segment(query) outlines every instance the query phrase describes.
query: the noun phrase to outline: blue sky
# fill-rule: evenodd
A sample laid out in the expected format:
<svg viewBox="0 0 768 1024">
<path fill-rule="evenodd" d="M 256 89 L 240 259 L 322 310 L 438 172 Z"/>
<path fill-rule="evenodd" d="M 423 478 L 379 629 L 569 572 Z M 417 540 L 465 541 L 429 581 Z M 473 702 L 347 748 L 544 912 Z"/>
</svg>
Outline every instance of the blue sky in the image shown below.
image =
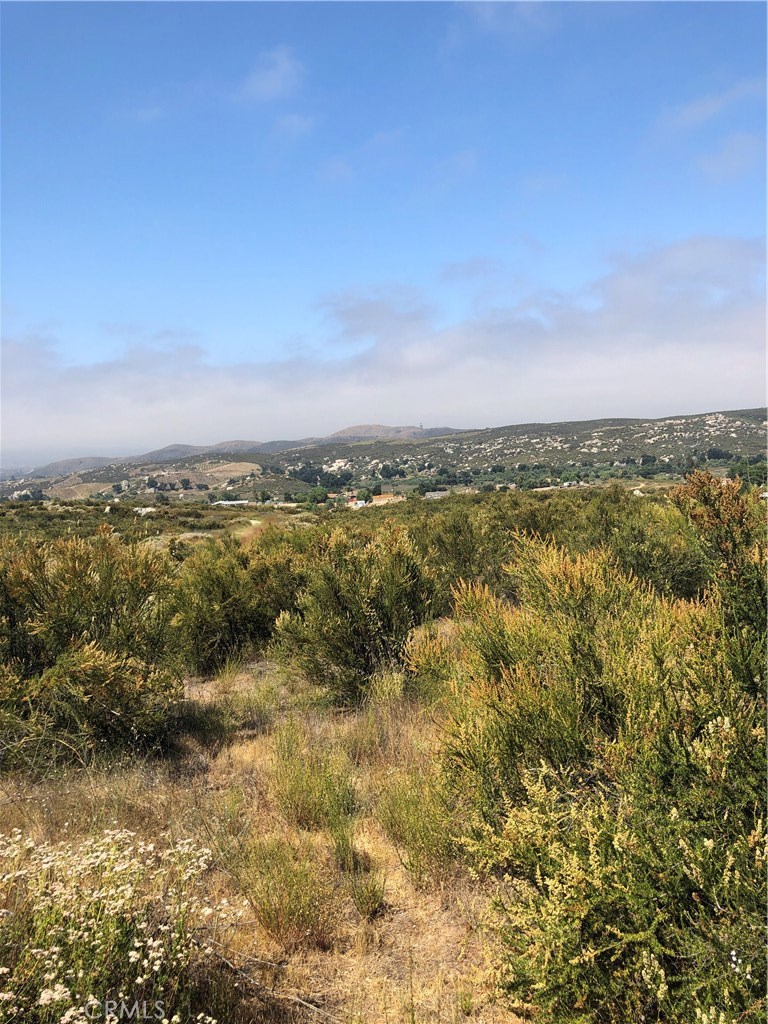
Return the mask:
<svg viewBox="0 0 768 1024">
<path fill-rule="evenodd" d="M 168 443 L 304 436 L 363 422 L 469 426 L 608 415 L 659 415 L 763 404 L 766 8 L 758 3 L 616 3 L 516 4 L 370 3 L 3 3 L 2 8 L 2 161 L 3 436 L 5 464 L 69 454 L 131 452 Z"/>
</svg>

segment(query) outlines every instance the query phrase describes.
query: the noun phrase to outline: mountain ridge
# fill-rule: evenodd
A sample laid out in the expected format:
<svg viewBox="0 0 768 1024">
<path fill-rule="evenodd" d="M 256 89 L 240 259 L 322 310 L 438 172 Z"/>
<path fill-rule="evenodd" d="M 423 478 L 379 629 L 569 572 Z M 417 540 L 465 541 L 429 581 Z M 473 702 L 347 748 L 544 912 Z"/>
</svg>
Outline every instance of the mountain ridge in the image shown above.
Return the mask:
<svg viewBox="0 0 768 1024">
<path fill-rule="evenodd" d="M 506 436 L 510 442 L 525 435 L 540 435 L 540 442 L 533 445 L 542 456 L 541 444 L 547 436 L 568 435 L 573 442 L 576 435 L 591 430 L 613 434 L 616 430 L 653 429 L 675 423 L 674 432 L 685 431 L 685 425 L 699 429 L 709 423 L 699 441 L 720 444 L 731 440 L 733 428 L 746 429 L 752 436 L 751 446 L 764 445 L 766 409 L 760 408 L 650 418 L 632 417 L 608 417 L 590 420 L 520 423 L 496 427 L 474 428 L 387 426 L 379 424 L 357 424 L 323 437 L 310 437 L 262 442 L 254 440 L 228 440 L 209 445 L 172 444 L 143 454 L 124 456 L 99 456 L 65 459 L 38 466 L 24 474 L 26 479 L 56 477 L 111 468 L 159 465 L 196 457 L 229 455 L 238 456 L 270 455 L 286 457 L 307 450 L 317 450 L 321 459 L 333 450 L 337 454 L 328 458 L 347 458 L 343 453 L 380 445 L 444 443 L 447 451 L 458 444 L 481 443 L 484 438 Z M 555 455 L 562 452 L 564 437 L 552 441 Z M 583 454 L 592 454 L 591 447 Z"/>
<path fill-rule="evenodd" d="M 192 445 L 175 443 L 142 454 L 123 456 L 86 456 L 57 460 L 33 468 L 25 475 L 30 478 L 57 476 L 103 468 L 108 466 L 131 465 L 147 463 L 169 462 L 198 455 L 228 453 L 235 454 L 276 453 L 297 448 L 312 447 L 330 443 L 340 443 L 373 440 L 426 438 L 464 432 L 460 428 L 445 427 L 427 428 L 412 426 L 389 426 L 377 424 L 357 424 L 329 435 L 270 441 L 236 440 L 219 442 L 209 445 Z"/>
</svg>

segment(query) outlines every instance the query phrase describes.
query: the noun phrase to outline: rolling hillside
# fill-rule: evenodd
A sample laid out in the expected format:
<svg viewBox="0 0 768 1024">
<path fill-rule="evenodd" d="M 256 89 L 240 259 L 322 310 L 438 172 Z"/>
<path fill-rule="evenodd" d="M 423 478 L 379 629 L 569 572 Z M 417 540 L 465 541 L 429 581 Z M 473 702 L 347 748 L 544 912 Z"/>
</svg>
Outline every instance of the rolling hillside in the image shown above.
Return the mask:
<svg viewBox="0 0 768 1024">
<path fill-rule="evenodd" d="M 141 455 L 114 459 L 88 458 L 66 460 L 37 468 L 25 478 L 0 484 L 0 496 L 8 498 L 27 489 L 64 498 L 80 498 L 122 490 L 136 494 L 162 489 L 187 491 L 186 497 L 206 497 L 200 492 L 217 488 L 256 488 L 276 496 L 301 491 L 318 482 L 330 487 L 369 485 L 381 480 L 413 485 L 432 479 L 455 484 L 520 482 L 520 474 L 534 473 L 539 486 L 550 478 L 625 476 L 635 465 L 676 479 L 695 462 L 727 465 L 739 459 L 756 459 L 765 453 L 766 409 L 750 409 L 651 419 L 610 419 L 543 424 L 535 423 L 462 431 L 451 428 L 389 427 L 378 425 L 356 425 L 325 438 L 264 442 L 241 440 L 220 442 L 207 446 L 176 444 Z"/>
</svg>

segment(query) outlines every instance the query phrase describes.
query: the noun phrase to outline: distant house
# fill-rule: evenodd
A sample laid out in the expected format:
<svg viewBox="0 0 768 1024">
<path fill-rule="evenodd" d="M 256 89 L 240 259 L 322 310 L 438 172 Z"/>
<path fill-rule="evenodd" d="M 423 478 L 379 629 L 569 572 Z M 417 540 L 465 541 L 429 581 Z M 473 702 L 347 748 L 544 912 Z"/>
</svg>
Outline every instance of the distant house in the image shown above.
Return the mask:
<svg viewBox="0 0 768 1024">
<path fill-rule="evenodd" d="M 247 500 L 217 500 L 212 503 L 212 505 L 217 506 L 247 506 L 250 502 Z"/>
<path fill-rule="evenodd" d="M 385 505 L 400 502 L 405 500 L 405 495 L 389 493 L 388 494 L 374 495 L 371 500 L 371 502 L 374 506 Z"/>
<path fill-rule="evenodd" d="M 440 499 L 450 496 L 450 491 L 429 491 L 424 494 L 424 498 L 433 500 Z"/>
</svg>

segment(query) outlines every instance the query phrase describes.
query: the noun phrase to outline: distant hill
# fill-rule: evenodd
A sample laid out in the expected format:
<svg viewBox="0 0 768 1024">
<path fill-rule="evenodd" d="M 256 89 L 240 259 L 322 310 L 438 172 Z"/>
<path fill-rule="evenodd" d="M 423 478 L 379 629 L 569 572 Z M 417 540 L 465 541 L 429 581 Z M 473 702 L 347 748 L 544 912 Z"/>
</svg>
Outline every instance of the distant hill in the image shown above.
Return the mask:
<svg viewBox="0 0 768 1024">
<path fill-rule="evenodd" d="M 325 438 L 318 440 L 322 443 L 338 440 L 357 441 L 362 440 L 422 438 L 462 432 L 456 428 L 447 427 L 431 428 L 426 429 L 414 426 L 389 426 L 374 424 L 364 424 L 349 427 L 334 433 Z"/>
<path fill-rule="evenodd" d="M 173 444 L 142 455 L 126 457 L 111 462 L 118 461 L 122 463 L 145 462 L 157 462 L 174 461 L 200 454 L 205 451 L 205 447 L 182 444 Z"/>
<path fill-rule="evenodd" d="M 254 441 L 228 441 L 209 446 L 199 446 L 180 444 L 174 444 L 140 455 L 104 457 L 87 457 L 59 460 L 33 469 L 28 475 L 32 477 L 46 477 L 64 476 L 108 466 L 173 462 L 194 456 L 209 453 L 251 453 L 264 450 L 260 442 Z"/>
<path fill-rule="evenodd" d="M 205 446 L 174 444 L 139 455 L 104 457 L 83 457 L 60 460 L 36 467 L 26 475 L 33 477 L 58 477 L 101 468 L 106 466 L 173 462 L 198 455 L 223 453 L 230 454 L 276 453 L 297 448 L 317 446 L 332 442 L 352 442 L 361 440 L 423 438 L 459 432 L 455 427 L 425 428 L 411 426 L 390 426 L 371 424 L 364 424 L 345 428 L 327 437 L 310 437 L 299 439 L 264 442 L 248 440 L 236 440 L 220 442 Z"/>
<path fill-rule="evenodd" d="M 65 459 L 49 463 L 43 466 L 32 469 L 27 475 L 31 477 L 50 477 L 63 476 L 85 471 L 96 469 L 106 466 L 115 464 L 118 459 L 114 457 L 100 457 L 94 456 Z"/>
<path fill-rule="evenodd" d="M 422 481 L 468 483 L 496 482 L 530 472 L 540 477 L 582 473 L 603 479 L 623 474 L 627 467 L 655 467 L 664 479 L 680 479 L 688 466 L 718 463 L 721 468 L 741 458 L 760 460 L 766 452 L 766 409 L 748 409 L 651 419 L 620 418 L 552 423 L 529 423 L 471 430 L 366 424 L 353 425 L 326 437 L 268 441 L 231 440 L 205 446 L 176 444 L 131 457 L 67 459 L 44 466 L 16 481 L 35 479 L 47 494 L 70 499 L 114 492 L 137 496 L 165 489 L 186 488 L 190 494 L 211 489 L 281 494 L 318 482 L 343 478 L 355 486 L 371 486 L 377 481 L 400 480 L 412 487 Z M 24 488 L 11 481 L 0 481 L 0 497 L 9 497 Z"/>
</svg>

